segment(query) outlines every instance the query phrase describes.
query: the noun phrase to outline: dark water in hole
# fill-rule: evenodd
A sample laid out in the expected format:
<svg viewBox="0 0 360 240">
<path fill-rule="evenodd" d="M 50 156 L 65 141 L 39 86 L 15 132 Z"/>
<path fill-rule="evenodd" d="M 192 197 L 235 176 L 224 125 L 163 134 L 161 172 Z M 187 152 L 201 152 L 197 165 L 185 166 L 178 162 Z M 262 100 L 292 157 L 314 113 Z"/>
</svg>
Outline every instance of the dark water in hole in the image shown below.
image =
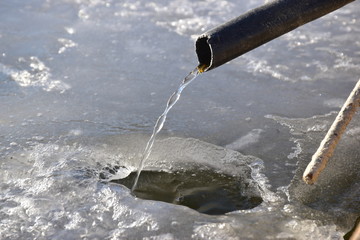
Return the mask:
<svg viewBox="0 0 360 240">
<path fill-rule="evenodd" d="M 137 197 L 144 199 L 161 201 L 189 207 L 201 213 L 212 215 L 218 215 L 237 210 L 251 209 L 262 203 L 262 198 L 253 193 L 257 191 L 249 191 L 250 186 L 243 183 L 241 178 L 237 176 L 232 176 L 209 170 L 195 171 L 197 170 L 183 170 L 175 172 L 155 171 L 143 171 L 140 176 L 137 187 L 134 193 Z M 132 172 L 129 176 L 123 179 L 110 181 L 127 186 L 130 189 L 136 176 L 136 172 Z"/>
</svg>

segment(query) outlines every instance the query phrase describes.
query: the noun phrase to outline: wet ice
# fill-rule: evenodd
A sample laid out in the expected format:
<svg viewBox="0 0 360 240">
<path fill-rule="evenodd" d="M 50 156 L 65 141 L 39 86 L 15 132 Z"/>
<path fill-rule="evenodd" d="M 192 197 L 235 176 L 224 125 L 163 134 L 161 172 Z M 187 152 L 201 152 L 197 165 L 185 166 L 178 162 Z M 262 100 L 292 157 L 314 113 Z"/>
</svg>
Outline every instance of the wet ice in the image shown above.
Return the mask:
<svg viewBox="0 0 360 240">
<path fill-rule="evenodd" d="M 303 230 L 317 225 L 316 221 L 298 219 L 299 209 L 289 211 L 289 205 L 283 205 L 284 199 L 268 190 L 261 160 L 194 139 L 166 138 L 159 141 L 146 167 L 150 169 L 169 168 L 173 170 L 177 168 L 186 169 L 191 165 L 208 166 L 230 175 L 249 174 L 250 165 L 252 169 L 251 178 L 247 177 L 247 181 L 259 187 L 264 203 L 252 210 L 243 210 L 214 218 L 210 218 L 186 207 L 155 201 L 147 201 L 135 198 L 125 186 L 102 181 L 99 176 L 106 166 L 127 166 L 135 171 L 131 157 L 121 154 L 135 149 L 138 142 L 144 142 L 144 137 L 128 136 L 115 136 L 104 140 L 106 144 L 98 138 L 86 143 L 77 141 L 77 145 L 58 144 L 39 144 L 28 150 L 14 155 L 3 164 L 5 168 L 15 162 L 21 163 L 26 162 L 31 169 L 20 177 L 7 176 L 2 185 L 6 190 L 0 194 L 3 200 L 1 213 L 6 221 L 2 221 L 2 236 L 7 238 L 38 237 L 42 235 L 57 238 L 79 237 L 85 235 L 90 238 L 98 236 L 138 238 L 140 233 L 142 237 L 170 234 L 176 239 L 184 239 L 194 237 L 205 239 L 211 236 L 218 236 L 216 232 L 211 233 L 204 231 L 210 227 L 219 231 L 229 237 L 242 234 L 256 238 L 263 236 L 256 228 L 249 228 L 247 223 L 261 219 L 262 224 L 270 224 L 268 231 L 275 235 L 281 233 L 288 236 L 299 236 Z M 314 237 L 327 236 L 335 236 L 340 233 L 332 230 L 332 225 L 312 233 Z M 18 220 L 19 215 L 31 227 L 18 231 L 22 225 Z M 284 221 L 296 225 L 297 229 L 292 227 L 288 229 L 283 227 Z M 140 232 L 133 232 L 134 227 Z M 182 224 L 174 224 L 175 221 Z"/>
</svg>

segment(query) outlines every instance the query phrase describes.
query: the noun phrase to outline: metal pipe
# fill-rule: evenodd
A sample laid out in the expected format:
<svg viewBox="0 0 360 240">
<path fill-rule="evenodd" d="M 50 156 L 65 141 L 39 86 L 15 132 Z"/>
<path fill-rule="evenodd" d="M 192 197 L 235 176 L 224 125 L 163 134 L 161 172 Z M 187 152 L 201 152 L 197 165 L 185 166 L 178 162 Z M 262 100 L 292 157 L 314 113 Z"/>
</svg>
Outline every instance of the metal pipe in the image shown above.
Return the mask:
<svg viewBox="0 0 360 240">
<path fill-rule="evenodd" d="M 275 0 L 252 10 L 238 17 L 233 19 L 228 22 L 200 35 L 196 41 L 196 51 L 200 65 L 198 66 L 208 66 L 202 70 L 207 71 L 215 68 L 255 48 L 296 28 L 323 16 L 355 0 Z"/>
</svg>

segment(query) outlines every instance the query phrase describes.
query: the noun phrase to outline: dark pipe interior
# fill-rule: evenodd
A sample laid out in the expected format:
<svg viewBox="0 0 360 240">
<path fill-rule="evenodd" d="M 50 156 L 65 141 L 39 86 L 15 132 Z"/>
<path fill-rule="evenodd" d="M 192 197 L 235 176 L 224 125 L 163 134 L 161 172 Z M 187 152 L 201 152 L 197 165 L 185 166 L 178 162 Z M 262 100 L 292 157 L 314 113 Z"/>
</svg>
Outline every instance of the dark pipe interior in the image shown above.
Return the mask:
<svg viewBox="0 0 360 240">
<path fill-rule="evenodd" d="M 210 46 L 208 42 L 208 37 L 204 36 L 201 36 L 196 42 L 196 52 L 198 57 L 199 63 L 199 65 L 201 65 L 205 64 L 206 66 L 210 66 L 212 57 L 211 58 L 212 52 Z"/>
</svg>

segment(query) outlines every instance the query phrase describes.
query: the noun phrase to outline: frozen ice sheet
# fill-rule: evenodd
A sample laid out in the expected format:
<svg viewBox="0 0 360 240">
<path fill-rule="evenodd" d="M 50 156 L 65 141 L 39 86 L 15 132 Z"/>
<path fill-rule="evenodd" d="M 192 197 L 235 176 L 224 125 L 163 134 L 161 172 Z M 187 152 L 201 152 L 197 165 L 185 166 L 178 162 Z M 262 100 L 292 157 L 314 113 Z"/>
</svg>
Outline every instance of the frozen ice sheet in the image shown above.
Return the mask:
<svg viewBox="0 0 360 240">
<path fill-rule="evenodd" d="M 98 175 L 107 167 L 118 165 L 134 170 L 138 157 L 138 143 L 145 143 L 146 139 L 140 135 L 119 135 L 117 136 L 82 140 L 78 139 L 72 143 L 54 143 L 38 144 L 30 148 L 17 151 L 3 159 L 1 168 L 3 172 L 1 184 L 1 229 L 0 233 L 2 237 L 11 239 L 32 238 L 50 238 L 57 239 L 86 237 L 91 238 L 125 238 L 138 239 L 165 236 L 171 239 L 217 239 L 221 237 L 238 239 L 242 236 L 257 239 L 266 237 L 283 238 L 315 239 L 340 236 L 344 233 L 338 230 L 332 222 L 332 218 L 322 213 L 314 213 L 310 208 L 302 209 L 300 205 L 288 201 L 285 194 L 274 193 L 267 189 L 268 181 L 265 176 L 261 160 L 251 156 L 245 156 L 240 153 L 194 139 L 166 138 L 158 141 L 146 168 L 155 169 L 171 169 L 186 168 L 195 164 L 199 166 L 210 166 L 220 172 L 246 176 L 248 183 L 257 185 L 264 200 L 262 204 L 254 209 L 237 211 L 217 217 L 201 214 L 186 207 L 155 201 L 136 199 L 126 187 L 101 180 Z M 309 214 L 314 218 L 307 220 Z"/>
<path fill-rule="evenodd" d="M 334 173 L 324 172 L 323 182 L 317 187 L 307 188 L 297 177 L 287 192 L 288 186 L 294 175 L 298 176 L 331 122 L 329 112 L 338 110 L 341 99 L 345 99 L 359 77 L 359 13 L 360 3 L 356 1 L 350 5 L 273 41 L 215 70 L 202 75 L 185 91 L 182 99 L 170 115 L 162 133 L 168 136 L 180 136 L 204 140 L 217 146 L 205 144 L 196 140 L 178 140 L 179 149 L 171 155 L 167 141 L 160 143 L 168 150 L 159 153 L 198 161 L 229 172 L 246 166 L 233 166 L 235 159 L 251 160 L 252 177 L 265 191 L 265 204 L 255 209 L 236 212 L 220 217 L 205 216 L 186 208 L 157 202 L 134 199 L 126 188 L 98 181 L 98 173 L 121 162 L 127 166 L 123 174 L 134 170 L 156 119 L 161 113 L 168 98 L 182 79 L 197 63 L 193 39 L 197 34 L 263 3 L 259 0 L 242 2 L 231 0 L 216 1 L 162 0 L 157 1 L 71 0 L 14 0 L 0 2 L 0 177 L 1 181 L 0 222 L 0 238 L 44 238 L 61 239 L 86 237 L 95 238 L 202 239 L 247 236 L 258 240 L 265 237 L 309 239 L 338 238 L 348 229 L 349 219 L 334 222 L 334 217 L 342 215 L 342 210 L 358 207 L 356 178 L 339 175 L 339 185 L 332 190 L 327 187 L 330 180 L 326 177 Z M 354 120 L 334 159 L 358 159 L 359 121 Z M 227 145 L 253 157 L 246 157 L 220 147 Z M 216 158 L 230 161 L 225 164 L 212 160 Z M 338 189 L 344 185 L 350 191 L 342 192 Z M 354 174 L 350 166 L 340 166 Z M 155 160 L 149 166 L 160 167 Z M 192 149 L 187 154 L 180 147 Z M 336 197 L 349 199 L 340 203 Z M 164 161 L 161 166 L 169 166 L 170 162 Z M 194 146 L 208 154 L 200 154 Z M 295 174 L 298 160 L 300 169 Z M 336 205 L 328 205 L 332 200 Z M 143 137 L 130 137 L 137 134 Z"/>
<path fill-rule="evenodd" d="M 336 222 L 340 225 L 345 225 L 349 226 L 354 223 L 355 219 L 359 216 L 360 210 L 359 199 L 360 201 L 359 174 L 360 169 L 359 156 L 359 147 L 360 137 L 358 134 L 359 128 L 358 124 L 359 114 L 356 114 L 335 150 L 333 157 L 330 160 L 325 169 L 321 174 L 316 184 L 311 186 L 305 184 L 302 180 L 303 172 L 310 161 L 312 156 L 315 152 L 337 114 L 335 111 L 328 114 L 315 116 L 308 118 L 287 118 L 275 116 L 268 116 L 268 117 L 289 128 L 293 136 L 293 140 L 297 145 L 299 150 L 296 155 L 298 162 L 298 167 L 295 173 L 295 176 L 289 188 L 290 196 L 310 207 L 321 211 L 325 211 L 335 216 Z"/>
</svg>

